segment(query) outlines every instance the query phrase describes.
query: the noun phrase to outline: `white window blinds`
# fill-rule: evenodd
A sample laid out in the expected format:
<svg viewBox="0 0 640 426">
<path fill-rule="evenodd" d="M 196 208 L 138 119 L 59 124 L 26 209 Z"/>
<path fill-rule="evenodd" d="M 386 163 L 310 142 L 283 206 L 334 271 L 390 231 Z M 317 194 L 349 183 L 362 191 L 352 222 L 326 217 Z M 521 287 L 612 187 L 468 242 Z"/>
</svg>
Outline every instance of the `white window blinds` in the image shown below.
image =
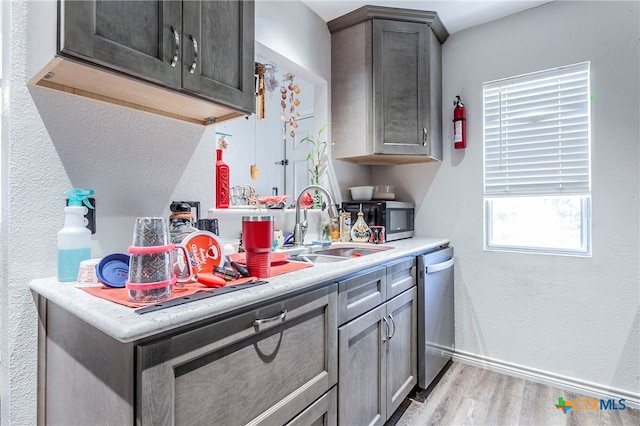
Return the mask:
<svg viewBox="0 0 640 426">
<path fill-rule="evenodd" d="M 590 158 L 589 127 L 590 117 L 589 62 L 496 81 L 483 84 L 484 114 L 484 172 L 485 196 L 507 195 L 533 195 L 588 194 L 590 190 Z"/>
</svg>

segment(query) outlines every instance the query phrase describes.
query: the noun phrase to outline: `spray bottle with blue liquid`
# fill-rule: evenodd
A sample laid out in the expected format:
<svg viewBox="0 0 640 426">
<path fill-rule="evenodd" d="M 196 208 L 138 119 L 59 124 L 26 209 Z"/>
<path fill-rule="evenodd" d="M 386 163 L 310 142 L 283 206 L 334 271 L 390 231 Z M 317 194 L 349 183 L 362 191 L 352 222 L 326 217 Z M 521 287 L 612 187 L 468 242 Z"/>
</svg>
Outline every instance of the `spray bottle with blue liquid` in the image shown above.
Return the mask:
<svg viewBox="0 0 640 426">
<path fill-rule="evenodd" d="M 76 281 L 80 264 L 82 261 L 91 258 L 91 231 L 86 227 L 84 221 L 85 207 L 94 209 L 87 196 L 94 194 L 94 190 L 76 189 L 69 189 L 62 194 L 69 199 L 68 205 L 65 209 L 65 220 L 64 227 L 57 233 L 58 247 L 58 266 L 57 279 L 61 282 L 65 282 Z"/>
</svg>

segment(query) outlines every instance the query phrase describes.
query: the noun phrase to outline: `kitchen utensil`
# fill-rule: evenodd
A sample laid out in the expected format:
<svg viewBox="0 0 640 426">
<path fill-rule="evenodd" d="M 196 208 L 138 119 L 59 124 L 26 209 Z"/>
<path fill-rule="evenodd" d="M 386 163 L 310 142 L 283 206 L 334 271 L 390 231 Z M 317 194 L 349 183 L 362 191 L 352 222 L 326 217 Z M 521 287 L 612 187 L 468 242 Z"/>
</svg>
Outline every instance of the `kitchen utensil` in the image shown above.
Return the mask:
<svg viewBox="0 0 640 426">
<path fill-rule="evenodd" d="M 231 281 L 231 280 L 240 278 L 242 275 L 235 270 L 230 266 L 228 268 L 226 267 L 222 267 L 214 266 L 213 271 L 214 275 L 216 275 L 226 280 L 227 281 Z"/>
<path fill-rule="evenodd" d="M 224 254 L 223 245 L 214 233 L 207 231 L 200 231 L 178 236 L 173 239 L 173 243 L 180 243 L 186 247 L 187 253 L 186 257 L 192 269 L 194 274 L 198 275 L 202 273 L 212 273 L 215 266 L 223 266 L 225 261 Z"/>
<path fill-rule="evenodd" d="M 349 188 L 350 192 L 351 192 L 351 196 L 354 201 L 370 201 L 373 195 L 373 191 L 374 187 L 372 186 L 358 186 Z"/>
<path fill-rule="evenodd" d="M 395 200 L 394 186 L 388 185 L 374 185 L 372 199 L 377 200 Z"/>
<path fill-rule="evenodd" d="M 226 286 L 205 290 L 192 294 L 188 297 L 180 297 L 136 309 L 134 312 L 139 315 L 188 303 L 219 295 L 268 283 L 268 281 L 260 280 L 247 281 L 249 282 L 236 285 Z"/>
<path fill-rule="evenodd" d="M 212 273 L 203 273 L 198 275 L 198 282 L 208 287 L 215 288 L 222 287 L 226 285 L 226 280 L 219 276 Z"/>
<path fill-rule="evenodd" d="M 236 262 L 232 261 L 230 264 L 238 273 L 244 277 L 247 277 L 251 276 L 251 275 L 246 267 Z"/>
<path fill-rule="evenodd" d="M 129 254 L 117 253 L 112 253 L 102 258 L 95 267 L 95 273 L 100 282 L 109 287 L 120 288 L 124 288 L 128 277 L 130 258 Z"/>
<path fill-rule="evenodd" d="M 101 259 L 97 258 L 95 259 L 88 259 L 81 261 L 79 266 L 77 282 L 79 283 L 79 286 L 97 286 L 99 281 L 97 275 L 96 271 L 96 267 Z"/>
<path fill-rule="evenodd" d="M 132 246 L 127 250 L 130 255 L 128 278 L 125 285 L 128 291 L 129 300 L 135 302 L 155 302 L 167 299 L 172 296 L 172 286 L 178 282 L 184 283 L 194 278 L 190 264 L 186 261 L 186 276 L 178 278 L 174 271 L 174 265 L 179 264 L 176 249 L 183 251 L 184 259 L 189 259 L 185 246 L 169 243 L 169 234 L 166 220 L 161 217 L 138 217 L 135 222 Z"/>
<path fill-rule="evenodd" d="M 242 221 L 242 232 L 243 246 L 246 253 L 247 267 L 250 274 L 259 278 L 269 277 L 270 273 L 271 257 L 271 253 L 273 242 L 273 234 L 274 216 L 243 216 Z"/>
<path fill-rule="evenodd" d="M 226 259 L 225 267 L 232 268 L 236 271 L 243 277 L 247 277 L 251 276 L 248 271 L 248 270 L 245 266 L 238 263 L 231 259 L 230 255 L 229 254 L 225 252 L 225 261 Z"/>
</svg>

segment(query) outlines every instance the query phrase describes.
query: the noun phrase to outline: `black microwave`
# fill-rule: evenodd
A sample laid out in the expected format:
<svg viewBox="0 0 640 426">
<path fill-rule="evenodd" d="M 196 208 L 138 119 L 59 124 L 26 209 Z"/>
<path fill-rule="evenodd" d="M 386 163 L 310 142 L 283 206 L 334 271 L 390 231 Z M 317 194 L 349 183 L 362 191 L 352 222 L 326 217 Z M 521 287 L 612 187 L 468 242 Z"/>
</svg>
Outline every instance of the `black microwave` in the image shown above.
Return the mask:
<svg viewBox="0 0 640 426">
<path fill-rule="evenodd" d="M 414 228 L 414 221 L 415 207 L 414 203 L 395 201 L 349 201 L 342 203 L 342 209 L 347 212 L 351 212 L 351 217 L 352 225 L 357 219 L 357 213 L 362 209 L 364 219 L 368 226 L 385 226 L 385 241 L 390 241 L 413 237 L 415 233 Z"/>
</svg>

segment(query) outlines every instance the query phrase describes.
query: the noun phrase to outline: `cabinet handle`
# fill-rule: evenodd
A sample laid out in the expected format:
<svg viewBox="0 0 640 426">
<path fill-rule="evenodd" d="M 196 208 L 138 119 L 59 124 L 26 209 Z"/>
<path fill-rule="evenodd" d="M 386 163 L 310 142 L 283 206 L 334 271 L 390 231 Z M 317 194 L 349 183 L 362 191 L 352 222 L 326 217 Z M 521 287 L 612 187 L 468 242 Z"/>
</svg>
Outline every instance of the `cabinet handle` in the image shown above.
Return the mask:
<svg viewBox="0 0 640 426">
<path fill-rule="evenodd" d="M 389 335 L 389 340 L 395 335 L 396 327 L 395 321 L 392 315 L 390 314 L 388 314 L 389 319 L 390 319 L 393 326 L 393 330 L 390 336 Z"/>
<path fill-rule="evenodd" d="M 176 47 L 175 53 L 170 63 L 171 67 L 175 67 L 179 56 L 180 44 L 180 38 L 179 34 L 173 26 L 172 25 L 171 29 L 174 35 L 175 43 L 175 49 Z"/>
<path fill-rule="evenodd" d="M 190 68 L 189 73 L 194 73 L 196 69 L 197 65 L 198 53 L 198 44 L 195 38 L 191 35 L 191 39 L 193 44 L 194 54 L 193 61 Z"/>
<path fill-rule="evenodd" d="M 271 318 L 259 319 L 254 320 L 253 324 L 256 331 L 258 331 L 261 325 L 280 320 L 282 322 L 284 322 L 286 318 L 287 311 L 285 308 L 281 313 Z"/>
<path fill-rule="evenodd" d="M 425 127 L 423 127 L 423 146 L 425 147 L 427 146 L 428 136 L 427 128 Z"/>
<path fill-rule="evenodd" d="M 390 326 L 386 316 L 382 318 L 382 319 L 386 326 L 386 332 L 382 339 L 383 342 L 385 342 L 389 340 L 390 338 L 389 334 L 390 328 Z"/>
</svg>

